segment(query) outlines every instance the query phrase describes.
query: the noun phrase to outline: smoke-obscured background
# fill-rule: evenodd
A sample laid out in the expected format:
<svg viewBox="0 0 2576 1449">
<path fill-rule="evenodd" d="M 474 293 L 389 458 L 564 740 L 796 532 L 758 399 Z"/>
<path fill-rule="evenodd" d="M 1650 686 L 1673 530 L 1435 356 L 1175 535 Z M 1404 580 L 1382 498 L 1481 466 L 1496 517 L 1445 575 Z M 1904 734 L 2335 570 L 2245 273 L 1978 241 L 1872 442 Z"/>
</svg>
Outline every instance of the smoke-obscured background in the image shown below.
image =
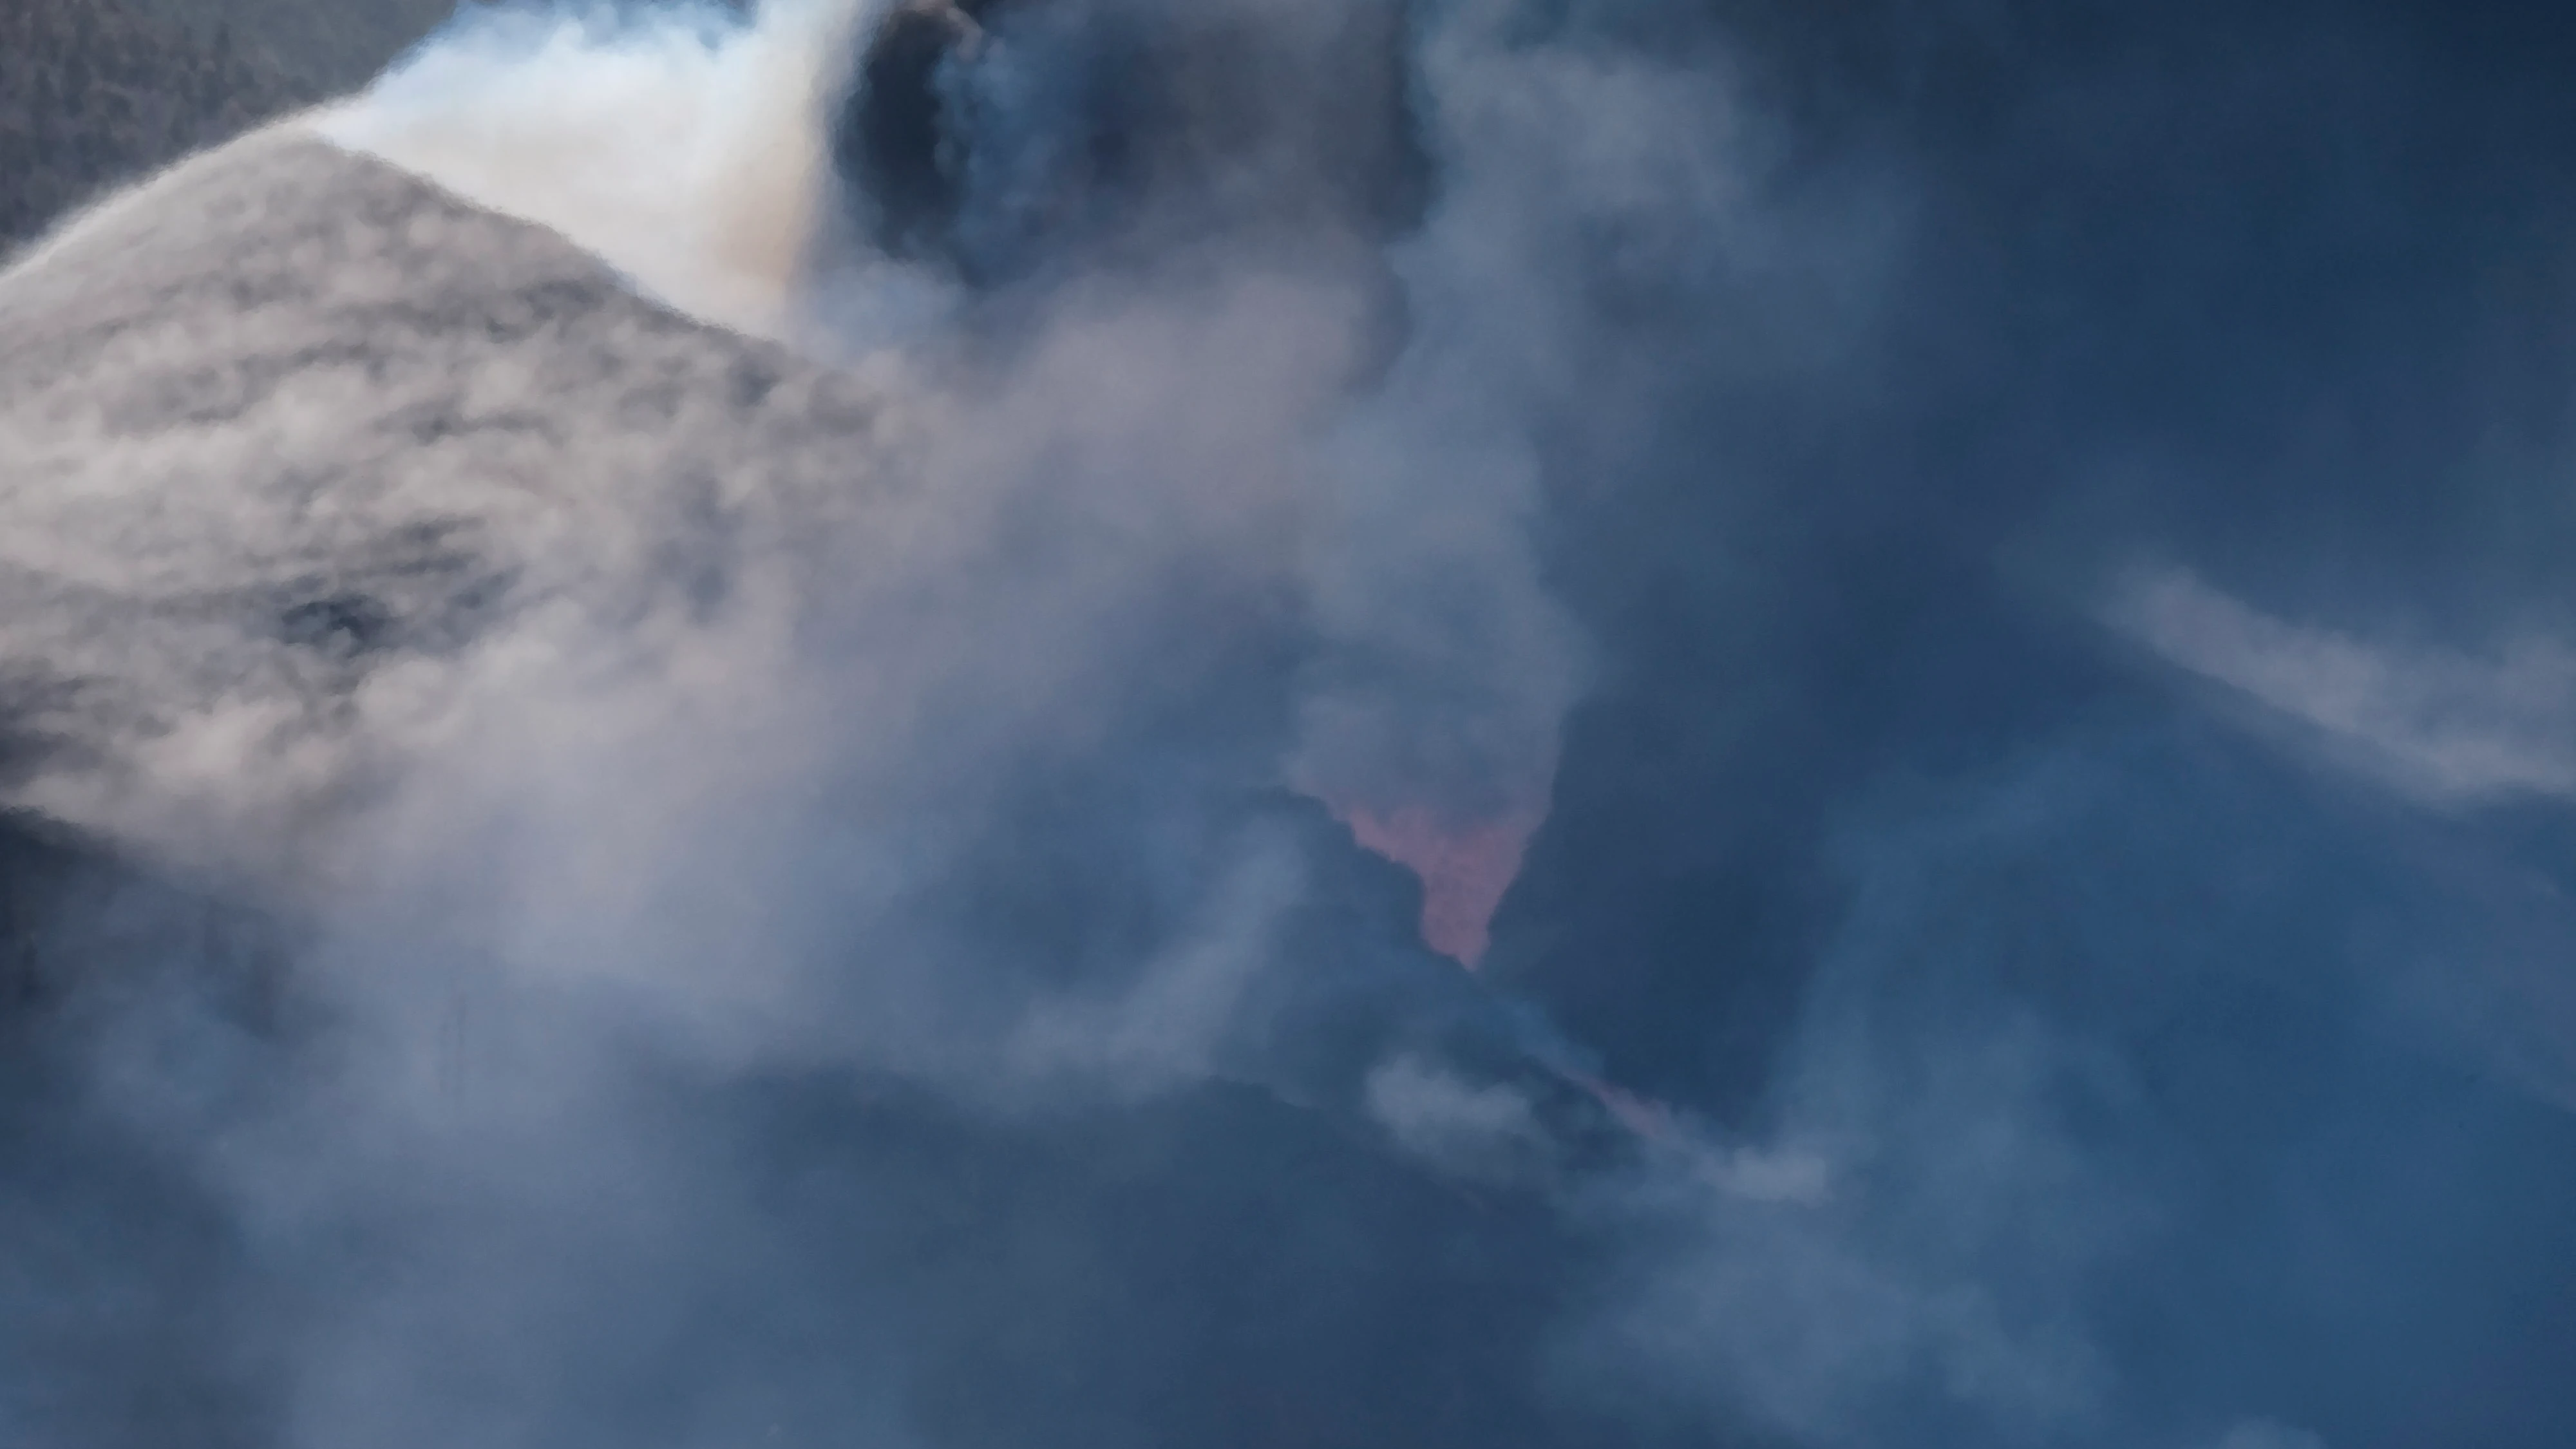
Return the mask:
<svg viewBox="0 0 2576 1449">
<path fill-rule="evenodd" d="M 1416 0 L 768 0 L 762 7 L 0 2 L 0 755 L 11 814 L 0 847 L 0 1441 L 48 1446 L 2128 1446 L 2162 1449 L 2565 1445 L 2576 1427 L 2576 598 L 2571 598 L 2576 29 L 2542 5 Z"/>
</svg>

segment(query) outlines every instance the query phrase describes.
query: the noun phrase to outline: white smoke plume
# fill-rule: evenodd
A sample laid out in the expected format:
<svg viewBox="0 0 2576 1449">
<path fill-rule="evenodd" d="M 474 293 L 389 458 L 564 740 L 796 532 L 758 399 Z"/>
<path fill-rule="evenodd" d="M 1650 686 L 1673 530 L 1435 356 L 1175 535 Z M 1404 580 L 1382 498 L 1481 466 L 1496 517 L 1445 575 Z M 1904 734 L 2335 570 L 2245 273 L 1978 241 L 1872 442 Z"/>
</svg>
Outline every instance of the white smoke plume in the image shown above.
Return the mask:
<svg viewBox="0 0 2576 1449">
<path fill-rule="evenodd" d="M 641 289 L 686 312 L 767 336 L 793 329 L 798 280 L 818 239 L 831 187 L 825 140 L 828 114 L 846 80 L 847 56 L 880 16 L 878 0 L 796 0 L 768 5 L 752 21 L 711 2 L 698 9 L 511 5 L 472 8 L 361 95 L 320 112 L 311 122 L 334 141 L 425 176 L 477 205 L 544 225 L 617 267 Z"/>
</svg>

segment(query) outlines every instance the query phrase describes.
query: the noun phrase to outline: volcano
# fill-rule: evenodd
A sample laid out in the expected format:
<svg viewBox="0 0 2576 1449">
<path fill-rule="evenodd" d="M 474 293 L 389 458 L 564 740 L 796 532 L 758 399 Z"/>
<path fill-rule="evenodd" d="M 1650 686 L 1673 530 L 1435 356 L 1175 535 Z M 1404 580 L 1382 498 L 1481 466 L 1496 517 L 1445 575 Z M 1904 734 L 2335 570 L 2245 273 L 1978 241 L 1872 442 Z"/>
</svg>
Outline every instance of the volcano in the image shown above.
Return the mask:
<svg viewBox="0 0 2576 1449">
<path fill-rule="evenodd" d="M 362 91 L 258 127 L 54 220 L 0 274 L 0 1440 L 43 1446 L 1600 1446 L 2555 1449 L 2576 1426 L 2576 873 L 2576 638 L 2566 581 L 2568 33 L 2516 5 L 2099 8 L 1077 0 L 470 9 Z"/>
</svg>

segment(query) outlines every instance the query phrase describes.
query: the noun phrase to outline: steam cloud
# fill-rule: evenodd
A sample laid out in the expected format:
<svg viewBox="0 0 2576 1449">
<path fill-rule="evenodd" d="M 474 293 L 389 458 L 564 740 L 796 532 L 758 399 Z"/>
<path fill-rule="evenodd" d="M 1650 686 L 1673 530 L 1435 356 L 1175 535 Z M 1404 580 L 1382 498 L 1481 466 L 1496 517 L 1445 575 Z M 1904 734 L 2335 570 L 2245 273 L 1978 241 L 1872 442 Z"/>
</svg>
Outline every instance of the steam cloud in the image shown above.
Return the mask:
<svg viewBox="0 0 2576 1449">
<path fill-rule="evenodd" d="M 2549 346 L 2493 361 L 2470 285 L 2557 248 L 2420 203 L 2410 147 L 2552 105 L 2544 41 L 2487 7 L 2430 41 L 2403 5 L 2282 20 L 1866 5 L 1845 13 L 1498 0 L 776 0 L 757 8 L 476 6 L 368 90 L 204 156 L 79 215 L 0 271 L 0 635 L 13 949 L 0 1240 L 33 1245 L 0 1279 L 0 1438 L 37 1445 L 1397 1444 L 2363 1446 L 2564 1443 L 2576 1295 L 2576 916 L 2565 904 L 2572 694 L 2551 467 L 2564 403 L 2495 404 Z M 2226 209 L 2357 144 L 2372 163 L 2284 216 Z M 2576 146 L 2486 147 L 2497 196 L 2576 171 Z M 2339 304 L 2374 287 L 2421 304 L 2357 325 Z"/>
</svg>

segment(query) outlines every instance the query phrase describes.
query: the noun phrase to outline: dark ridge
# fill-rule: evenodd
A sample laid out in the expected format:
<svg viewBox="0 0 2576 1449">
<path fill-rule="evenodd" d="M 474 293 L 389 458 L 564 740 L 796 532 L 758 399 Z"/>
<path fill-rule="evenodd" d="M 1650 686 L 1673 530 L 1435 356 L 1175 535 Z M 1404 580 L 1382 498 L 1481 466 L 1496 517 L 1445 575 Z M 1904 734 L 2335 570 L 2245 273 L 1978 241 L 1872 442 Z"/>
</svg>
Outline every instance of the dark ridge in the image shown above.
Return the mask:
<svg viewBox="0 0 2576 1449">
<path fill-rule="evenodd" d="M 166 988 L 217 1001 L 243 1026 L 263 1030 L 276 1023 L 288 939 L 282 926 L 259 913 L 157 875 L 53 820 L 22 810 L 0 811 L 0 1033 L 12 1034 L 26 1020 L 99 1009 L 119 999 Z"/>
<path fill-rule="evenodd" d="M 910 1328 L 906 1348 L 926 1365 L 905 1397 L 927 1442 L 967 1449 L 1039 1444 L 1477 1447 L 1515 1449 L 1580 1442 L 1543 1383 L 1547 1335 L 1577 1243 L 1544 1201 L 1523 1191 L 1466 1189 L 1424 1173 L 1349 1124 L 1245 1086 L 1214 1082 L 1128 1109 L 1075 1111 L 1012 1125 L 956 1109 L 903 1084 L 781 1079 L 755 1087 L 737 1104 L 776 1148 L 761 1165 L 758 1193 L 779 1234 L 849 1239 L 844 1223 L 869 1222 L 875 1240 L 814 1286 L 818 1304 L 890 1306 Z"/>
<path fill-rule="evenodd" d="M 11 1442 L 257 1449 L 280 1442 L 267 1408 L 265 1368 L 243 1344 L 235 1303 L 252 1276 L 234 1226 L 183 1164 L 138 1128 L 102 1062 L 161 1052 L 142 1068 L 201 1094 L 178 1109 L 195 1112 L 255 1086 L 259 1049 L 283 1030 L 284 937 L 273 921 L 159 878 L 58 824 L 22 811 L 0 812 L 0 1241 L 9 1244 L 0 1355 L 37 1387 L 2 1404 Z M 225 1062 L 206 1036 L 169 1037 L 168 1018 L 198 1012 L 248 1050 Z M 116 1252 L 96 1251 L 99 1236 L 112 1234 Z"/>
</svg>

